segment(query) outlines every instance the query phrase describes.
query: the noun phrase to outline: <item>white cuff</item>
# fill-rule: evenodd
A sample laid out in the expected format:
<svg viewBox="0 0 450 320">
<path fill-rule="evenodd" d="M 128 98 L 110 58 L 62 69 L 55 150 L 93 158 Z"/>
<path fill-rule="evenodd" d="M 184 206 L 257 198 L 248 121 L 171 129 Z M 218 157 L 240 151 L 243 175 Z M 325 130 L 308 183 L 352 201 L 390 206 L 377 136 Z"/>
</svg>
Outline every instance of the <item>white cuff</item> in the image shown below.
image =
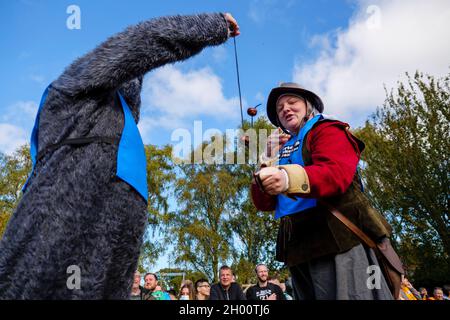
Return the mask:
<svg viewBox="0 0 450 320">
<path fill-rule="evenodd" d="M 287 191 L 289 187 L 289 177 L 287 172 L 285 171 L 287 170 L 281 169 L 280 169 L 283 173 L 285 177 L 285 185 L 282 191 L 283 192 Z"/>
</svg>

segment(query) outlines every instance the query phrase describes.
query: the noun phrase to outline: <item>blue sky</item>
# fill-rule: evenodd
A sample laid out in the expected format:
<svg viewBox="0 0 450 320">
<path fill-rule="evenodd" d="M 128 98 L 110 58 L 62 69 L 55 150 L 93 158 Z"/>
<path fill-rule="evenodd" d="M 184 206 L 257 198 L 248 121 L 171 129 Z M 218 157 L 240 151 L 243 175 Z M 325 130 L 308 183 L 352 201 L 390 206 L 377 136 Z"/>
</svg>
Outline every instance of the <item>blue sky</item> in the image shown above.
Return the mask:
<svg viewBox="0 0 450 320">
<path fill-rule="evenodd" d="M 406 71 L 413 72 L 417 69 L 436 75 L 448 73 L 450 46 L 449 38 L 450 2 L 443 0 L 422 1 L 418 0 L 373 1 L 357 0 L 309 0 L 185 1 L 146 1 L 142 0 L 116 1 L 97 0 L 93 1 L 20 0 L 16 1 L 2 1 L 0 5 L 0 25 L 2 32 L 0 69 L 1 100 L 0 109 L 0 151 L 10 153 L 20 145 L 28 141 L 42 90 L 52 81 L 76 58 L 86 53 L 111 35 L 122 30 L 129 25 L 158 16 L 207 12 L 230 12 L 236 17 L 242 32 L 237 41 L 244 108 L 262 103 L 258 116 L 265 114 L 264 106 L 268 92 L 281 81 L 296 81 L 320 95 L 325 103 L 325 111 L 357 127 L 384 101 L 384 86 L 393 87 Z M 175 128 L 186 128 L 192 132 L 194 120 L 202 120 L 203 129 L 216 128 L 223 130 L 239 126 L 240 116 L 233 46 L 232 39 L 222 46 L 206 49 L 198 55 L 186 61 L 155 70 L 147 74 L 142 95 L 141 122 L 139 126 L 145 143 L 160 144 L 172 143 L 171 134 Z M 66 11 L 70 5 L 79 6 L 81 14 L 81 29 L 68 30 L 66 22 L 70 15 Z M 162 91 L 168 93 L 163 100 L 157 93 Z"/>
<path fill-rule="evenodd" d="M 0 142 L 0 151 L 8 152 L 29 136 L 38 102 L 46 85 L 55 79 L 75 58 L 84 54 L 113 34 L 122 30 L 127 26 L 151 18 L 165 15 L 207 12 L 231 12 L 241 26 L 242 34 L 237 40 L 243 98 L 246 104 L 264 103 L 268 91 L 280 81 L 291 80 L 295 59 L 310 59 L 314 57 L 314 50 L 308 50 L 309 39 L 315 34 L 324 32 L 346 25 L 355 3 L 343 1 L 166 1 L 53 1 L 24 0 L 19 1 L 2 1 L 0 26 L 3 31 L 0 46 L 3 58 L 0 62 L 1 72 L 0 79 L 2 102 L 0 106 L 0 124 L 17 126 L 17 132 L 4 129 L 0 133 L 6 141 Z M 202 120 L 204 128 L 235 128 L 239 123 L 239 103 L 232 40 L 220 47 L 207 48 L 199 55 L 185 62 L 175 64 L 175 70 L 195 77 L 198 70 L 207 70 L 207 74 L 220 82 L 222 99 L 213 102 L 228 106 L 226 121 L 220 114 L 172 119 L 164 118 L 165 128 L 154 129 L 153 121 L 143 130 L 144 142 L 158 144 L 170 142 L 170 134 L 174 127 L 168 123 L 181 124 L 190 130 L 194 120 Z M 71 3 L 79 6 L 81 13 L 81 30 L 69 30 L 66 26 L 66 20 L 71 15 L 65 12 Z M 143 106 L 143 115 L 155 119 L 161 113 L 150 96 Z M 8 140 L 5 135 L 11 135 Z"/>
<path fill-rule="evenodd" d="M 237 19 L 242 32 L 237 41 L 244 108 L 261 103 L 259 115 L 264 115 L 264 105 L 269 91 L 281 81 L 296 81 L 320 95 L 325 103 L 325 111 L 357 127 L 384 101 L 384 84 L 388 89 L 404 78 L 404 72 L 413 72 L 417 69 L 438 76 L 448 73 L 450 64 L 450 2 L 446 0 L 341 0 L 258 0 L 224 1 L 191 0 L 157 1 L 131 0 L 124 1 L 88 0 L 20 0 L 0 2 L 1 55 L 0 64 L 0 152 L 11 153 L 14 149 L 28 141 L 42 92 L 74 59 L 86 53 L 108 37 L 130 25 L 158 16 L 207 12 L 229 12 Z M 152 71 L 145 78 L 142 94 L 141 122 L 139 126 L 144 142 L 160 145 L 171 143 L 171 134 L 176 127 L 192 130 L 194 120 L 203 120 L 203 129 L 216 128 L 221 130 L 236 128 L 240 123 L 240 116 L 233 46 L 232 39 L 222 46 L 206 49 L 197 56 L 186 61 Z M 69 5 L 77 5 L 81 12 L 81 30 L 68 30 L 66 22 L 70 15 L 66 11 Z M 165 99 L 161 99 L 156 92 L 162 91 L 168 93 Z"/>
</svg>

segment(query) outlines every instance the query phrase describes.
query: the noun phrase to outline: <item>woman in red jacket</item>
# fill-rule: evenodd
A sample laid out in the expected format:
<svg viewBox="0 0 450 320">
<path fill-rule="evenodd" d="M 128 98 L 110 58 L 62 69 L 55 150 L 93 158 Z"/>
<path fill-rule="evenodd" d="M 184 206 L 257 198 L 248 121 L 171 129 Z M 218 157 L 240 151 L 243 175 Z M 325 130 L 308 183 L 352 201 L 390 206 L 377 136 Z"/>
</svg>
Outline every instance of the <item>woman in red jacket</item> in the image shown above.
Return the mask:
<svg viewBox="0 0 450 320">
<path fill-rule="evenodd" d="M 338 208 L 355 224 L 377 241 L 390 235 L 390 227 L 381 215 L 373 209 L 362 192 L 357 173 L 357 167 L 364 144 L 350 133 L 348 124 L 330 118 L 322 114 L 324 107 L 320 98 L 312 92 L 304 89 L 294 83 L 284 83 L 271 91 L 267 104 L 267 113 L 270 120 L 274 125 L 281 128 L 286 134 L 273 134 L 269 140 L 267 151 L 260 156 L 261 167 L 252 184 L 252 198 L 255 205 L 260 211 L 275 211 L 275 218 L 281 219 L 277 243 L 277 260 L 284 262 L 289 266 L 292 277 L 295 299 L 393 299 L 387 284 L 379 269 L 369 267 L 378 265 L 374 252 L 361 244 L 360 240 L 323 206 L 324 201 Z M 282 145 L 281 150 L 276 153 L 278 141 Z"/>
</svg>

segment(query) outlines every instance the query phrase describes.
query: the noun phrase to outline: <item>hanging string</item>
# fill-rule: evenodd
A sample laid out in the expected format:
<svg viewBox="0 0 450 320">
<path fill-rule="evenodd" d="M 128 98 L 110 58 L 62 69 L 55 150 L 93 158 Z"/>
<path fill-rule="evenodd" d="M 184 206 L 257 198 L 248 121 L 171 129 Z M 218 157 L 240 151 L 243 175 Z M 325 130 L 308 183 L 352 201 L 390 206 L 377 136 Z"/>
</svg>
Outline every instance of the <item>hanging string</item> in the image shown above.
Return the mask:
<svg viewBox="0 0 450 320">
<path fill-rule="evenodd" d="M 236 41 L 236 37 L 233 37 L 234 43 L 235 59 L 236 71 L 237 75 L 237 79 L 239 94 L 240 107 L 241 117 L 241 124 L 242 130 L 244 125 L 243 118 L 243 113 L 242 100 L 241 93 L 240 78 L 238 62 L 237 51 Z"/>
</svg>

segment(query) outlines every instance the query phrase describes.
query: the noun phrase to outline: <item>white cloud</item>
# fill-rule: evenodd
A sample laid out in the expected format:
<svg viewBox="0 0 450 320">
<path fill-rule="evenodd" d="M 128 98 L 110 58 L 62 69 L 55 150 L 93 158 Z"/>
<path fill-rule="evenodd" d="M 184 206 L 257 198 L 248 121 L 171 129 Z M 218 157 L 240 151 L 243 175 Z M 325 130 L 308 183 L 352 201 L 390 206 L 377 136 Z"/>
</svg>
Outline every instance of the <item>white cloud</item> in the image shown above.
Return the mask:
<svg viewBox="0 0 450 320">
<path fill-rule="evenodd" d="M 37 102 L 32 101 L 18 101 L 6 107 L 1 117 L 0 118 L 0 122 L 8 123 L 12 125 L 21 127 L 31 131 L 34 123 L 38 108 Z"/>
<path fill-rule="evenodd" d="M 296 61 L 293 76 L 295 81 L 319 94 L 323 98 L 325 105 L 325 112 L 335 114 L 348 121 L 351 115 L 366 116 L 378 106 L 382 105 L 385 98 L 384 84 L 389 91 L 400 80 L 404 80 L 404 72 L 413 73 L 417 70 L 438 76 L 448 73 L 450 62 L 450 1 L 443 0 L 424 1 L 420 0 L 396 1 L 378 0 L 380 1 L 360 1 L 358 11 L 351 20 L 347 29 L 334 31 L 324 35 L 317 35 L 312 38 L 311 45 L 318 47 L 320 52 L 317 58 L 311 62 Z"/>
<path fill-rule="evenodd" d="M 25 130 L 19 127 L 10 124 L 4 123 L 0 123 L 0 151 L 7 154 L 11 154 L 19 147 L 23 145 L 28 142 L 29 138 Z"/>
<path fill-rule="evenodd" d="M 181 128 L 187 126 L 184 122 L 178 119 L 175 119 L 167 115 L 162 115 L 157 117 L 145 116 L 141 117 L 138 126 L 140 133 L 143 138 L 148 137 L 151 133 L 153 129 L 157 128 L 169 130 L 172 130 L 176 128 Z"/>
<path fill-rule="evenodd" d="M 224 96 L 221 79 L 209 68 L 204 68 L 184 73 L 173 65 L 168 65 L 157 70 L 146 77 L 143 85 L 140 129 L 147 132 L 152 127 L 158 127 L 166 129 L 172 129 L 181 127 L 186 121 L 196 119 L 202 119 L 205 117 L 210 117 L 221 120 L 236 120 L 239 115 L 239 101 L 237 97 L 227 98 Z"/>
<path fill-rule="evenodd" d="M 0 152 L 11 154 L 19 147 L 29 142 L 38 107 L 37 103 L 33 101 L 18 101 L 4 108 L 4 112 L 0 117 Z"/>
<path fill-rule="evenodd" d="M 35 119 L 38 108 L 38 106 L 36 102 L 32 101 L 17 101 L 11 105 L 6 108 L 6 111 L 2 118 L 4 120 L 2 121 L 13 119 L 22 118 L 26 118 L 26 120 L 30 120 L 30 119 L 34 120 L 34 117 Z"/>
</svg>

